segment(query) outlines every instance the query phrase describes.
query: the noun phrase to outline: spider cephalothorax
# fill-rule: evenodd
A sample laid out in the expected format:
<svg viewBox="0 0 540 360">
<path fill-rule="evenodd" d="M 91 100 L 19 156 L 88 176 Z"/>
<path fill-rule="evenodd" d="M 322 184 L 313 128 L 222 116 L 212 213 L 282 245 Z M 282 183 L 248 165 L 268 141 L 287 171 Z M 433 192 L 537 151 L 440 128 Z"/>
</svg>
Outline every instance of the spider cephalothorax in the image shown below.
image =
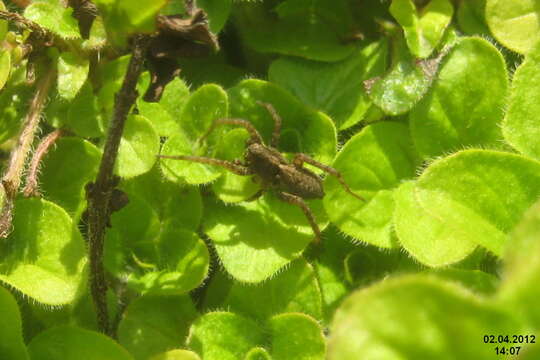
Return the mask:
<svg viewBox="0 0 540 360">
<path fill-rule="evenodd" d="M 298 206 L 302 209 L 316 236 L 316 241 L 320 240 L 321 233 L 311 210 L 303 199 L 319 199 L 324 197 L 324 191 L 321 178 L 313 172 L 303 167 L 304 162 L 314 166 L 336 177 L 346 191 L 355 197 L 363 201 L 362 197 L 354 193 L 345 182 L 341 174 L 335 169 L 321 163 L 302 153 L 297 153 L 291 161 L 287 160 L 277 149 L 279 142 L 281 130 L 281 119 L 271 104 L 259 103 L 269 111 L 275 123 L 270 145 L 266 145 L 258 132 L 250 122 L 242 119 L 230 118 L 215 120 L 209 130 L 198 140 L 202 142 L 218 125 L 234 125 L 244 127 L 250 135 L 246 145 L 246 149 L 243 161 L 232 161 L 196 156 L 178 156 L 158 155 L 163 158 L 183 160 L 223 167 L 238 175 L 249 176 L 255 176 L 261 185 L 261 189 L 250 200 L 256 199 L 266 191 L 271 191 L 281 200 Z"/>
</svg>

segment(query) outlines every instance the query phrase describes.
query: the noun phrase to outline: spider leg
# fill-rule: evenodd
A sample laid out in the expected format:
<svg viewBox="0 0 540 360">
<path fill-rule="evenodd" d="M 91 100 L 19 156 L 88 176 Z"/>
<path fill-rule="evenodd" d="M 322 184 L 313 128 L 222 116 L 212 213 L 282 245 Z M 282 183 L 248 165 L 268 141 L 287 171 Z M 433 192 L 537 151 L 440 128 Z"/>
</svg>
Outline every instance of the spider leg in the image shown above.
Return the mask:
<svg viewBox="0 0 540 360">
<path fill-rule="evenodd" d="M 257 102 L 258 104 L 266 108 L 269 113 L 273 119 L 275 124 L 273 132 L 270 146 L 276 148 L 278 147 L 281 133 L 281 130 L 282 120 L 275 109 L 271 104 L 258 101 Z"/>
<path fill-rule="evenodd" d="M 256 200 L 263 195 L 266 190 L 267 189 L 260 189 L 253 195 L 244 201 L 249 202 L 251 202 Z"/>
<path fill-rule="evenodd" d="M 212 124 L 208 130 L 204 133 L 202 137 L 198 139 L 198 143 L 204 141 L 215 128 L 220 125 L 234 125 L 244 127 L 249 133 L 251 137 L 251 141 L 257 143 L 263 144 L 262 138 L 254 126 L 248 121 L 242 119 L 232 118 L 225 118 L 223 119 L 216 119 Z"/>
<path fill-rule="evenodd" d="M 300 207 L 307 219 L 315 235 L 315 243 L 320 243 L 321 237 L 321 232 L 316 222 L 315 221 L 314 216 L 311 210 L 304 200 L 300 197 L 286 192 L 276 192 L 278 198 L 283 201 Z"/>
<path fill-rule="evenodd" d="M 181 156 L 160 155 L 156 155 L 160 158 L 180 160 L 183 160 L 222 167 L 238 175 L 251 175 L 252 173 L 248 167 L 239 164 L 231 161 L 224 160 L 211 158 L 207 157 L 193 156 L 187 156 L 179 155 Z"/>
<path fill-rule="evenodd" d="M 353 192 L 347 184 L 343 178 L 342 174 L 337 170 L 331 167 L 321 163 L 302 153 L 299 153 L 294 156 L 293 163 L 297 168 L 301 168 L 304 162 L 314 166 L 336 177 L 337 179 L 347 192 L 358 199 L 363 201 L 367 201 L 363 197 Z"/>
</svg>

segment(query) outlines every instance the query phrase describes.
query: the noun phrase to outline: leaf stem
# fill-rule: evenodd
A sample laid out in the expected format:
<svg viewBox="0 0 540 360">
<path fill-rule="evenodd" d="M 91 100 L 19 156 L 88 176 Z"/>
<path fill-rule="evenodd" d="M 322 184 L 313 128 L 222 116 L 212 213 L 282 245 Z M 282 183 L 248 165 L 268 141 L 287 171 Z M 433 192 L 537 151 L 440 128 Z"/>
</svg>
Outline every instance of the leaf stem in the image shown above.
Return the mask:
<svg viewBox="0 0 540 360">
<path fill-rule="evenodd" d="M 40 117 L 46 101 L 49 90 L 55 77 L 56 71 L 56 67 L 50 67 L 50 70 L 42 77 L 37 85 L 35 94 L 30 104 L 28 112 L 23 123 L 22 130 L 19 136 L 17 143 L 11 153 L 7 169 L 2 178 L 2 186 L 5 192 L 2 207 L 0 214 L 0 237 L 4 238 L 8 236 L 12 229 L 13 207 L 14 200 L 16 196 L 21 182 L 21 178 L 26 160 L 38 128 Z"/>
<path fill-rule="evenodd" d="M 28 172 L 26 179 L 26 184 L 23 190 L 24 197 L 38 196 L 40 195 L 38 187 L 38 174 L 39 166 L 43 158 L 47 153 L 48 151 L 63 134 L 63 132 L 60 128 L 46 135 L 42 140 L 34 153 Z"/>
<path fill-rule="evenodd" d="M 98 174 L 95 183 L 87 185 L 88 213 L 88 237 L 90 272 L 90 288 L 97 314 L 98 326 L 103 333 L 110 335 L 112 330 L 110 326 L 106 300 L 107 287 L 102 259 L 105 233 L 111 211 L 110 206 L 111 195 L 117 181 L 113 175 L 114 164 L 118 154 L 118 150 L 127 117 L 138 96 L 136 85 L 143 68 L 145 55 L 149 42 L 149 37 L 145 35 L 137 35 L 134 39 L 132 55 L 121 89 L 115 96 L 115 104 L 113 118 L 110 123 Z"/>
</svg>

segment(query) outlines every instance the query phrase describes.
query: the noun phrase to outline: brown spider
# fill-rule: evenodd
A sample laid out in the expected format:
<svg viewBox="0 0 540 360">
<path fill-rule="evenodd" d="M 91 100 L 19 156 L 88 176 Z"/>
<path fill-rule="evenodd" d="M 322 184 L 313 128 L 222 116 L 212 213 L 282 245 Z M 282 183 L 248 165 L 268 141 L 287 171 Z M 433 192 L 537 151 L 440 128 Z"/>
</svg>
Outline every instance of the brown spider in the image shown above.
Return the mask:
<svg viewBox="0 0 540 360">
<path fill-rule="evenodd" d="M 209 129 L 198 141 L 202 142 L 218 125 L 234 125 L 244 127 L 250 135 L 246 143 L 247 148 L 244 157 L 244 163 L 238 160 L 230 161 L 206 157 L 194 156 L 179 156 L 157 155 L 161 158 L 183 160 L 223 167 L 235 174 L 246 176 L 253 175 L 257 177 L 257 182 L 261 184 L 261 188 L 249 201 L 259 198 L 266 190 L 272 190 L 278 198 L 285 202 L 299 206 L 309 222 L 315 234 L 315 241 L 320 242 L 321 233 L 311 210 L 303 199 L 320 199 L 325 196 L 321 179 L 318 175 L 303 167 L 303 163 L 307 163 L 335 176 L 347 192 L 360 200 L 365 201 L 361 196 L 354 193 L 345 182 L 340 172 L 333 168 L 323 164 L 302 153 L 297 153 L 291 163 L 276 149 L 280 140 L 281 126 L 281 119 L 271 104 L 258 102 L 262 106 L 269 112 L 275 123 L 270 146 L 264 144 L 261 136 L 251 123 L 243 119 L 229 118 L 215 120 Z"/>
</svg>

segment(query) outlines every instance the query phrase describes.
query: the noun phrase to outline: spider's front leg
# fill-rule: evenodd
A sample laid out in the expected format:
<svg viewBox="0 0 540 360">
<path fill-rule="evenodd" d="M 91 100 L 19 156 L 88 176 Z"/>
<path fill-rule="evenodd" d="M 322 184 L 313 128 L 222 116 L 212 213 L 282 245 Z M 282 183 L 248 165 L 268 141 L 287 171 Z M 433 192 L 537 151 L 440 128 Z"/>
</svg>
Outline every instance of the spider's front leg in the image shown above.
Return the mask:
<svg viewBox="0 0 540 360">
<path fill-rule="evenodd" d="M 336 177 L 337 179 L 347 192 L 358 199 L 363 201 L 367 201 L 363 197 L 353 192 L 347 184 L 343 178 L 342 174 L 337 170 L 331 167 L 321 163 L 302 153 L 295 154 L 293 161 L 293 165 L 298 168 L 302 168 L 304 162 L 314 166 Z"/>
<path fill-rule="evenodd" d="M 189 161 L 194 162 L 216 166 L 222 167 L 238 175 L 244 176 L 253 174 L 249 168 L 240 164 L 236 162 L 206 157 L 194 156 L 187 156 L 181 155 L 177 156 L 167 155 L 156 155 L 160 158 Z"/>
<path fill-rule="evenodd" d="M 281 200 L 291 204 L 299 206 L 303 212 L 309 222 L 312 229 L 315 235 L 315 240 L 314 240 L 316 244 L 320 243 L 321 239 L 321 233 L 320 229 L 315 221 L 314 215 L 309 207 L 306 203 L 301 197 L 285 192 L 277 192 L 276 194 Z"/>
</svg>

